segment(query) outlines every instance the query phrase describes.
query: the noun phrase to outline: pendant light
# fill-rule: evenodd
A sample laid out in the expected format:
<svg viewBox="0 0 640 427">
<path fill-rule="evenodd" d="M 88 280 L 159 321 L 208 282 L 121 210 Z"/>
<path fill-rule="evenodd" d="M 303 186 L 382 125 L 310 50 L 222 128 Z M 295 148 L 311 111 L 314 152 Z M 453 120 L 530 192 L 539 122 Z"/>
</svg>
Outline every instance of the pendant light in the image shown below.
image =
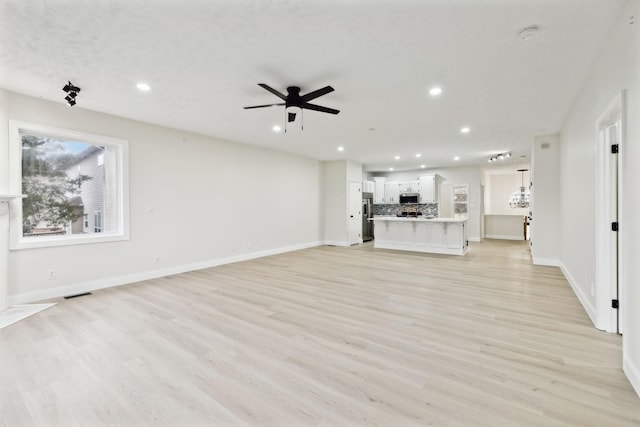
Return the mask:
<svg viewBox="0 0 640 427">
<path fill-rule="evenodd" d="M 530 191 L 524 187 L 524 172 L 529 170 L 527 169 L 518 169 L 518 172 L 521 172 L 522 180 L 520 189 L 512 193 L 509 200 L 509 206 L 512 208 L 528 208 L 530 204 Z"/>
</svg>

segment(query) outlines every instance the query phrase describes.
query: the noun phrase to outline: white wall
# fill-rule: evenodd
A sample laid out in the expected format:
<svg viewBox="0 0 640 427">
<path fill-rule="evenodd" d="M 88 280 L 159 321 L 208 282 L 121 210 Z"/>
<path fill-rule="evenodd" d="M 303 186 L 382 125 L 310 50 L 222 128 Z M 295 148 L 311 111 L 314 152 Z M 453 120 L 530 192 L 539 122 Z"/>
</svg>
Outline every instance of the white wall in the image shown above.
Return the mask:
<svg viewBox="0 0 640 427">
<path fill-rule="evenodd" d="M 0 158 L 0 181 L 0 194 L 5 193 L 5 194 L 9 193 L 9 175 L 7 171 L 2 169 L 1 168 L 6 166 L 8 160 L 8 148 L 9 126 L 8 94 L 9 93 L 1 89 L 0 88 L 0 151 L 2 154 Z"/>
<path fill-rule="evenodd" d="M 619 219 L 624 228 L 620 237 L 620 280 L 624 282 L 623 292 L 620 298 L 622 308 L 624 369 L 638 394 L 640 394 L 640 309 L 640 287 L 637 282 L 640 275 L 640 264 L 638 260 L 640 248 L 640 196 L 636 184 L 640 182 L 640 130 L 640 72 L 640 32 L 637 21 L 640 11 L 640 1 L 632 1 L 625 17 L 631 14 L 637 19 L 633 29 L 626 25 L 623 31 L 632 32 L 630 47 L 627 59 L 629 67 L 625 76 L 627 101 L 625 140 L 621 155 L 622 179 L 622 211 Z"/>
<path fill-rule="evenodd" d="M 524 216 L 506 215 L 485 215 L 484 224 L 485 222 L 485 238 L 491 239 L 514 240 L 524 240 Z"/>
<path fill-rule="evenodd" d="M 423 169 L 415 171 L 386 173 L 376 173 L 375 176 L 387 176 L 388 180 L 397 181 L 402 181 L 417 180 L 419 176 L 437 174 L 441 177 L 440 184 L 462 185 L 469 184 L 469 189 L 468 219 L 469 221 L 469 240 L 477 242 L 481 241 L 480 226 L 481 216 L 480 209 L 481 205 L 480 200 L 481 195 L 480 188 L 482 181 L 482 172 L 480 166 L 473 166 L 471 167 L 462 167 L 435 169 Z"/>
<path fill-rule="evenodd" d="M 322 239 L 320 226 L 322 206 L 320 165 L 318 161 L 290 154 L 229 142 L 116 117 L 0 91 L 0 122 L 5 123 L 2 111 L 6 109 L 8 118 L 127 139 L 130 147 L 130 203 L 131 241 L 12 251 L 9 256 L 10 274 L 9 302 L 17 303 L 68 294 L 75 291 L 108 286 L 283 251 L 320 244 Z M 0 156 L 0 192 L 7 189 L 8 173 L 8 156 Z M 8 153 L 6 131 L 0 141 L 0 152 Z M 47 269 L 56 269 L 56 280 L 46 280 Z M 151 263 L 154 256 L 160 257 L 160 264 Z"/>
<path fill-rule="evenodd" d="M 640 0 L 630 0 L 617 26 L 612 33 L 596 63 L 591 75 L 568 117 L 561 134 L 561 177 L 560 181 L 562 196 L 560 221 L 562 251 L 560 256 L 563 270 L 577 293 L 582 293 L 587 305 L 587 311 L 593 310 L 587 304 L 598 304 L 589 286 L 595 279 L 595 230 L 596 122 L 622 90 L 626 89 L 627 99 L 627 119 L 623 131 L 626 137 L 621 148 L 622 179 L 620 193 L 622 208 L 620 212 L 620 266 L 619 279 L 624 293 L 620 297 L 622 308 L 624 370 L 636 390 L 640 394 L 640 309 L 640 287 L 638 281 L 640 266 L 637 259 L 640 252 L 640 194 L 637 190 L 637 184 L 640 180 L 640 100 L 640 34 L 637 20 L 640 9 Z M 629 16 L 635 16 L 635 24 L 630 24 Z M 534 185 L 538 182 L 535 174 Z"/>
<path fill-rule="evenodd" d="M 530 170 L 521 174 L 521 172 L 493 174 L 487 174 L 485 180 L 485 215 L 511 215 L 524 216 L 529 213 L 529 208 L 511 208 L 509 205 L 509 199 L 512 193 L 519 190 L 522 184 L 522 178 L 524 178 L 525 189 L 529 189 L 530 175 Z"/>
<path fill-rule="evenodd" d="M 561 173 L 560 167 L 561 145 L 558 135 L 534 138 L 532 158 L 532 203 L 531 238 L 530 242 L 533 264 L 558 266 L 560 262 L 561 234 L 560 218 L 561 204 L 564 187 L 559 185 Z M 575 187 L 581 191 L 594 189 L 584 183 Z M 587 233 L 586 229 L 580 232 Z"/>
</svg>

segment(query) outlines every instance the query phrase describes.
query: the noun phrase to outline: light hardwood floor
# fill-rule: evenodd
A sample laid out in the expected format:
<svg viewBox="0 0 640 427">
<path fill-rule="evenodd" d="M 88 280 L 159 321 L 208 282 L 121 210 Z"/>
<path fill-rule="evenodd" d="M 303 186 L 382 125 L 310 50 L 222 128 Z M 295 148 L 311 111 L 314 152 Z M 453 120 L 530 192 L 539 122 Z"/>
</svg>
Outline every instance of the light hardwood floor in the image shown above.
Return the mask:
<svg viewBox="0 0 640 427">
<path fill-rule="evenodd" d="M 86 297 L 56 301 L 60 304 L 0 331 L 0 426 L 215 426 L 219 425 L 326 426 L 636 426 L 640 424 L 640 401 L 621 371 L 621 337 L 595 330 L 558 268 L 532 266 L 524 242 L 489 241 L 473 245 L 465 257 L 408 253 L 373 249 L 370 244 L 352 248 L 320 247 L 103 290 Z"/>
</svg>

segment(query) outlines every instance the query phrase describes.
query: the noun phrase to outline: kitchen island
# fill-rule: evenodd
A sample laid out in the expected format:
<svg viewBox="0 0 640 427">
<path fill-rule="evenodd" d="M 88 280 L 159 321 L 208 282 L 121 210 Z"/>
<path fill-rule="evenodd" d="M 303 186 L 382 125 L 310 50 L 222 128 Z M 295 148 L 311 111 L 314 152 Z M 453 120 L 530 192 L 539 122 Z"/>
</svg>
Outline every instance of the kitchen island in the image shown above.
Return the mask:
<svg viewBox="0 0 640 427">
<path fill-rule="evenodd" d="M 411 217 L 374 216 L 371 220 L 375 222 L 374 235 L 374 248 L 380 248 L 454 255 L 464 255 L 468 249 L 468 224 L 467 219 L 441 218 L 426 219 Z"/>
</svg>

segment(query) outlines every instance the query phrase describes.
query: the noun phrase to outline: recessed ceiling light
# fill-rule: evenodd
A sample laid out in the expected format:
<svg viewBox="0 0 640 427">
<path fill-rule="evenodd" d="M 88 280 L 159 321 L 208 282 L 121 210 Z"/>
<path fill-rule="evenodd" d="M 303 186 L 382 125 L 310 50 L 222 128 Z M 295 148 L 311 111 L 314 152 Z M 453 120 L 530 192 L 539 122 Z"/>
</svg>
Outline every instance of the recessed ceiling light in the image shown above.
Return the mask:
<svg viewBox="0 0 640 427">
<path fill-rule="evenodd" d="M 272 128 L 274 132 L 279 132 L 281 131 L 281 127 L 278 125 L 274 125 L 273 128 Z"/>
<path fill-rule="evenodd" d="M 532 25 L 522 29 L 517 33 L 517 37 L 522 40 L 527 40 L 537 35 L 541 28 L 537 25 Z"/>
<path fill-rule="evenodd" d="M 455 161 L 459 161 L 460 159 L 460 157 L 458 156 L 456 156 L 452 159 Z"/>
<path fill-rule="evenodd" d="M 423 164 L 419 166 L 421 167 L 420 168 L 424 169 L 424 168 L 427 166 Z"/>
<path fill-rule="evenodd" d="M 429 94 L 432 96 L 437 96 L 441 94 L 442 92 L 442 88 L 440 87 L 433 87 L 429 90 Z"/>
<path fill-rule="evenodd" d="M 395 156 L 395 160 L 399 160 L 400 158 L 400 156 Z"/>
<path fill-rule="evenodd" d="M 393 171 L 394 169 L 395 168 L 391 167 L 390 166 L 389 171 Z"/>
<path fill-rule="evenodd" d="M 342 152 L 343 150 L 344 152 L 344 148 L 343 146 L 339 146 L 337 149 L 337 150 Z"/>
<path fill-rule="evenodd" d="M 421 156 L 421 154 L 419 153 L 415 155 L 416 158 L 420 158 Z"/>
<path fill-rule="evenodd" d="M 463 126 L 460 130 L 461 133 L 466 134 L 470 132 L 470 128 L 466 126 L 464 128 Z"/>
<path fill-rule="evenodd" d="M 147 92 L 151 89 L 149 85 L 145 83 L 141 82 L 136 85 L 136 87 L 141 91 Z"/>
</svg>

